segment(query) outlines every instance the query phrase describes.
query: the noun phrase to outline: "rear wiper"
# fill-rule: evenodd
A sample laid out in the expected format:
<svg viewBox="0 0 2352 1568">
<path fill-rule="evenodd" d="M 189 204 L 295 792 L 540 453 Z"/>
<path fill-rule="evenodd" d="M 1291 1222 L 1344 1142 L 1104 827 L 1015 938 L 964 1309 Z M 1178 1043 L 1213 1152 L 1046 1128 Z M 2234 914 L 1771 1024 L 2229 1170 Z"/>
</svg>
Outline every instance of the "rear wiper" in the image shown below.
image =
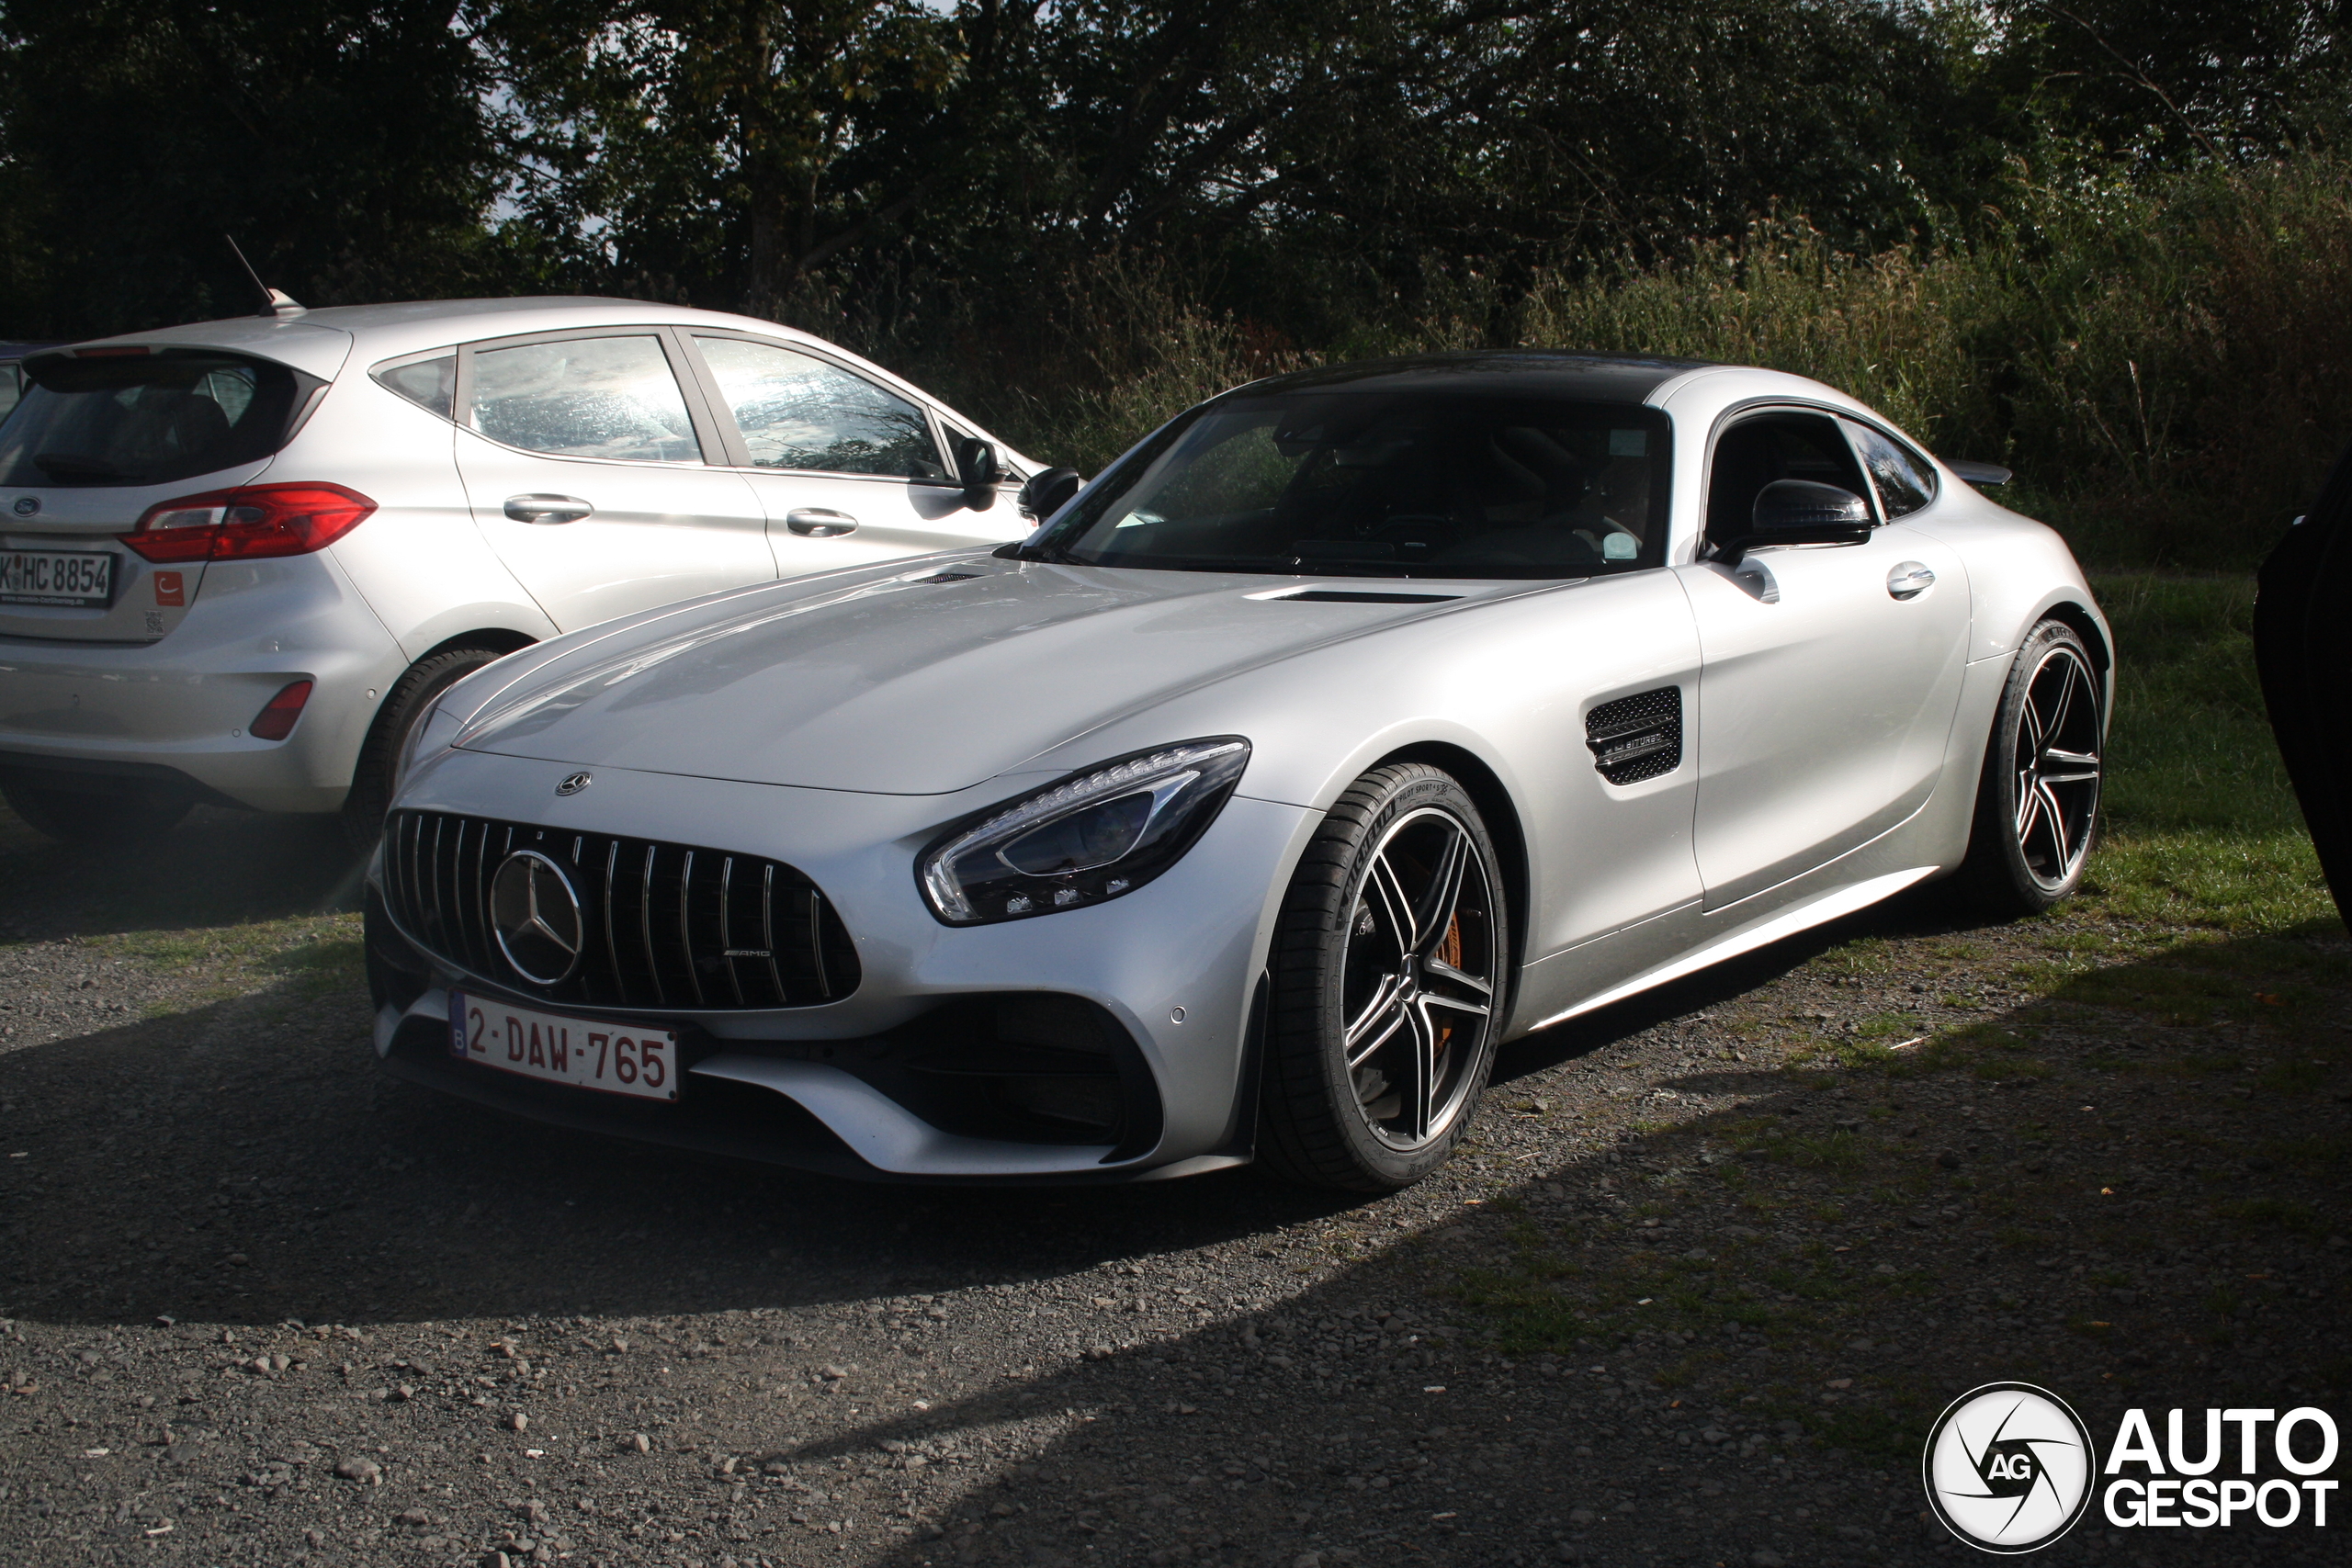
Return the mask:
<svg viewBox="0 0 2352 1568">
<path fill-rule="evenodd" d="M 52 479 L 66 481 L 77 479 L 124 482 L 133 482 L 137 477 L 101 460 L 65 454 L 44 454 L 33 455 L 32 462 Z"/>
</svg>

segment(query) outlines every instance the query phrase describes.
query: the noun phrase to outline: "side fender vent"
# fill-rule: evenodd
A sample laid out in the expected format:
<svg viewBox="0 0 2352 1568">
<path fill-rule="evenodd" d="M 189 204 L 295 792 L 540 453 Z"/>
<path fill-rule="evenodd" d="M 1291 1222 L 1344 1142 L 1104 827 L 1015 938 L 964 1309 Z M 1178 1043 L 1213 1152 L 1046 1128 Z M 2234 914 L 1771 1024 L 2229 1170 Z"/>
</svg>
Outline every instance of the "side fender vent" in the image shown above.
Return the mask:
<svg viewBox="0 0 2352 1568">
<path fill-rule="evenodd" d="M 1596 706 L 1586 716 L 1587 745 L 1593 754 L 1596 769 L 1610 784 L 1622 785 L 1636 784 L 1671 773 L 1681 764 L 1683 742 L 1682 694 L 1679 687 L 1669 687 L 1615 700 Z"/>
</svg>

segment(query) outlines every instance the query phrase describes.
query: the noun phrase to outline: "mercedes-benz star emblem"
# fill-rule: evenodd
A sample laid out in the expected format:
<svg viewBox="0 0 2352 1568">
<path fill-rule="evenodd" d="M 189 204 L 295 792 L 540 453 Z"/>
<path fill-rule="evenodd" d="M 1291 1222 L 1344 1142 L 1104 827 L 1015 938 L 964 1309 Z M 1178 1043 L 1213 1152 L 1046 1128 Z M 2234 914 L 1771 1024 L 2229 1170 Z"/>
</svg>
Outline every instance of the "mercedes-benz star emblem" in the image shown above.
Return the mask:
<svg viewBox="0 0 2352 1568">
<path fill-rule="evenodd" d="M 578 897 L 568 875 L 557 863 L 535 850 L 519 850 L 508 855 L 492 877 L 490 893 L 492 924 L 497 945 L 517 975 L 536 985 L 552 987 L 570 976 L 579 963 L 583 935 L 583 923 Z"/>
<path fill-rule="evenodd" d="M 1928 1496 L 1938 1518 L 1963 1541 L 1991 1553 L 2016 1554 L 2033 1551 L 2058 1540 L 2081 1518 L 2090 1502 L 2098 1460 L 2087 1428 L 2068 1404 L 2048 1391 L 2022 1382 L 1998 1382 L 1973 1389 L 1948 1407 L 1928 1436 L 1923 1468 Z"/>
<path fill-rule="evenodd" d="M 555 793 L 560 796 L 569 796 L 576 795 L 586 788 L 592 782 L 592 776 L 585 771 L 568 775 L 557 785 Z"/>
<path fill-rule="evenodd" d="M 40 512 L 41 504 L 40 498 L 33 496 L 19 496 L 13 503 L 13 511 L 17 516 L 32 516 Z"/>
</svg>

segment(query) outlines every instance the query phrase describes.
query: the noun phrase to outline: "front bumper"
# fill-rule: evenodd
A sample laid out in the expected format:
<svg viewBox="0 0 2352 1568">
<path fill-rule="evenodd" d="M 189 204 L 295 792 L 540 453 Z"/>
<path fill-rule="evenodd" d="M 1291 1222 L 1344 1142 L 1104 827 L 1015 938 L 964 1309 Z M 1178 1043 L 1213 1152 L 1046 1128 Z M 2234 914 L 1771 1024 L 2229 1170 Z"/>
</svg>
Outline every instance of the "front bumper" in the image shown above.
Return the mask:
<svg viewBox="0 0 2352 1568">
<path fill-rule="evenodd" d="M 495 992 L 399 930 L 379 895 L 370 897 L 368 953 L 379 1055 L 392 1074 L 537 1121 L 738 1157 L 876 1179 L 1094 1182 L 1188 1174 L 1248 1160 L 1254 1122 L 1253 1021 L 1262 1009 L 1261 970 L 1280 889 L 1312 822 L 1303 808 L 1237 795 L 1183 861 L 1148 886 L 1103 906 L 994 926 L 948 928 L 932 918 L 914 886 L 914 855 L 943 825 L 1046 779 L 1002 779 L 949 796 L 870 795 L 594 769 L 593 787 L 566 799 L 552 794 L 571 765 L 455 751 L 426 764 L 398 804 L 578 832 L 614 832 L 765 857 L 798 868 L 822 888 L 856 944 L 863 977 L 854 994 L 820 1005 L 759 1010 L 662 1010 L 657 1021 L 681 1032 L 686 1073 L 677 1105 L 639 1104 L 458 1060 L 449 1051 L 449 991 Z M 1047 1030 L 1087 1030 L 1115 1077 L 1122 1114 L 1100 1138 L 1025 1127 L 988 1109 L 1001 1052 L 1037 1036 L 1039 1017 Z M 655 1014 L 593 1008 L 554 1010 L 653 1022 Z M 518 987 L 510 999 L 545 1010 Z"/>
<path fill-rule="evenodd" d="M 164 639 L 140 645 L 0 638 L 0 769 L 41 781 L 128 781 L 265 810 L 322 813 L 340 807 L 379 699 L 406 665 L 400 649 L 381 623 L 320 556 L 210 568 L 199 599 Z M 243 733 L 262 707 L 288 682 L 303 678 L 316 684 L 292 735 L 278 743 Z"/>
</svg>

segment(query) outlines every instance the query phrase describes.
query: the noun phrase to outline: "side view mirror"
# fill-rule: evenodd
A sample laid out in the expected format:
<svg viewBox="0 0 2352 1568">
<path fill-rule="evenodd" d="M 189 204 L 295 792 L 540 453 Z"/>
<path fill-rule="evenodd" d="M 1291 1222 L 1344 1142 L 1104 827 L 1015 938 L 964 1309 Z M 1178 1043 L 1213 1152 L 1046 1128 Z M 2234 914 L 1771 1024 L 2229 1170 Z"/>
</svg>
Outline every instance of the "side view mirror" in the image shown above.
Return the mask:
<svg viewBox="0 0 2352 1568">
<path fill-rule="evenodd" d="M 1083 487 L 1083 479 L 1074 468 L 1057 468 L 1045 470 L 1031 478 L 1020 491 L 1019 503 L 1022 509 L 1042 523 L 1051 518 Z"/>
<path fill-rule="evenodd" d="M 1735 564 L 1748 549 L 1767 545 L 1858 545 L 1868 540 L 1871 525 L 1868 505 L 1861 497 L 1838 487 L 1808 480 L 1783 479 L 1766 484 L 1758 495 L 1752 513 L 1750 533 L 1720 545 L 1717 558 Z"/>
<path fill-rule="evenodd" d="M 995 487 L 1003 475 L 1002 466 L 993 444 L 976 437 L 963 437 L 956 442 L 955 450 L 957 482 L 963 487 L 965 503 L 975 510 L 986 510 L 992 506 L 995 497 Z"/>
</svg>

